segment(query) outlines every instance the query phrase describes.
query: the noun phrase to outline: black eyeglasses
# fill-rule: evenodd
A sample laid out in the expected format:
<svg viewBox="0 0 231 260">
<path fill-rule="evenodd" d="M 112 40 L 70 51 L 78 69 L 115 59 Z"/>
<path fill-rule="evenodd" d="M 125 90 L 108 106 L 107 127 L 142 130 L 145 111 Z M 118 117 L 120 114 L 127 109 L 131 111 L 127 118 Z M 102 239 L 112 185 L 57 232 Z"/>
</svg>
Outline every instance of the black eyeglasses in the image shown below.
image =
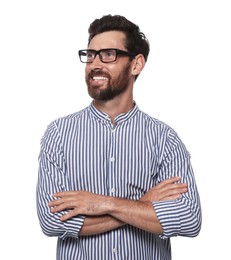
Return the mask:
<svg viewBox="0 0 231 260">
<path fill-rule="evenodd" d="M 119 54 L 120 55 L 127 56 L 133 58 L 136 56 L 135 54 L 125 51 L 117 49 L 114 49 L 108 48 L 106 49 L 102 49 L 97 51 L 92 49 L 79 50 L 79 53 L 80 61 L 84 63 L 92 63 L 96 56 L 99 55 L 100 60 L 104 63 L 108 63 L 116 61 L 116 60 Z"/>
</svg>

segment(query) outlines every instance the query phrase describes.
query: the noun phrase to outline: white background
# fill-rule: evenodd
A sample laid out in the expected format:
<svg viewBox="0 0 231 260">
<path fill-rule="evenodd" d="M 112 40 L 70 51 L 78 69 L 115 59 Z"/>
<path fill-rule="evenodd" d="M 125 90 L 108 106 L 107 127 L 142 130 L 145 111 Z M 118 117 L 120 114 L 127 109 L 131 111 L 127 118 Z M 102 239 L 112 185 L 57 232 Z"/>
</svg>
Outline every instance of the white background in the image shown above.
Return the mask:
<svg viewBox="0 0 231 260">
<path fill-rule="evenodd" d="M 19 1 L 3 0 L 0 4 L 0 129 L 0 158 L 1 166 L 0 181 L 1 185 L 0 192 L 1 253 L 0 259 L 47 260 L 55 259 L 56 238 L 49 238 L 42 234 L 37 220 L 35 200 L 39 146 L 40 140 L 48 124 L 58 117 L 72 113 L 88 106 L 91 101 L 86 90 L 84 78 L 84 65 L 79 62 L 77 51 L 86 47 L 89 23 L 105 14 L 120 14 L 137 23 L 150 41 L 151 49 L 148 63 L 136 83 L 134 97 L 140 109 L 167 123 L 177 131 L 190 152 L 201 199 L 203 212 L 203 223 L 200 235 L 195 238 L 172 238 L 173 260 L 218 259 L 231 259 L 230 254 L 230 165 L 231 130 L 230 121 L 231 106 L 229 90 L 231 86 L 231 15 L 230 0 L 204 0 L 128 1 L 83 1 L 23 0 Z"/>
</svg>

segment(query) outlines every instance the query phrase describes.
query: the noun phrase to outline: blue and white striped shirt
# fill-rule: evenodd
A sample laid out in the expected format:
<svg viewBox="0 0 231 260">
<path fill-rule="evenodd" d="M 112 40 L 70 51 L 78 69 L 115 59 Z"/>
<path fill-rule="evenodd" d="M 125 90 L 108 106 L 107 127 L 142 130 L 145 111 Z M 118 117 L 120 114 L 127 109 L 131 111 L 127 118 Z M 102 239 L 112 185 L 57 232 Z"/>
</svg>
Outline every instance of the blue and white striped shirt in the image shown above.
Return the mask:
<svg viewBox="0 0 231 260">
<path fill-rule="evenodd" d="M 108 115 L 99 111 L 92 105 L 76 113 L 56 120 L 49 125 L 41 141 L 41 150 L 39 158 L 39 169 L 37 189 L 37 210 L 42 230 L 47 236 L 58 236 L 57 253 L 57 260 L 108 260 L 113 259 L 124 260 L 171 260 L 171 254 L 170 237 L 178 235 L 192 237 L 199 233 L 201 225 L 201 211 L 199 197 L 190 160 L 189 154 L 174 130 L 164 123 L 153 118 L 139 110 L 137 105 L 128 113 L 117 116 L 115 120 L 115 125 L 112 125 Z M 59 191 L 76 190 L 84 190 L 95 193 L 110 196 L 138 200 L 150 189 L 158 183 L 173 176 L 180 176 L 182 182 L 188 183 L 188 192 L 184 194 L 178 200 L 153 202 L 153 206 L 164 231 L 163 235 L 159 236 L 128 225 L 99 235 L 85 236 L 77 236 L 84 222 L 85 217 L 80 215 L 64 222 L 58 220 L 63 212 L 56 214 L 51 213 L 47 203 L 52 200 L 52 194 Z"/>
</svg>

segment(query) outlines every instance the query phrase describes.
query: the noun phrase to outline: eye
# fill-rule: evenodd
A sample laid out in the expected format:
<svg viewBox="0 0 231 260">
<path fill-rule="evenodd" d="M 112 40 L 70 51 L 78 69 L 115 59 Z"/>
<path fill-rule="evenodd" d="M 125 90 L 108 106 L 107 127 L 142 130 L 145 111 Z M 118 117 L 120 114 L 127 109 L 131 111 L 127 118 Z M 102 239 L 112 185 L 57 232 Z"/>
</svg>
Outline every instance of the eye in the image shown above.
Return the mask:
<svg viewBox="0 0 231 260">
<path fill-rule="evenodd" d="M 86 54 L 87 58 L 94 58 L 95 54 L 94 52 L 89 51 L 88 50 Z"/>
<path fill-rule="evenodd" d="M 113 56 L 114 58 L 115 54 L 114 50 L 107 50 L 109 51 L 105 51 L 103 55 L 106 57 L 112 57 Z"/>
</svg>

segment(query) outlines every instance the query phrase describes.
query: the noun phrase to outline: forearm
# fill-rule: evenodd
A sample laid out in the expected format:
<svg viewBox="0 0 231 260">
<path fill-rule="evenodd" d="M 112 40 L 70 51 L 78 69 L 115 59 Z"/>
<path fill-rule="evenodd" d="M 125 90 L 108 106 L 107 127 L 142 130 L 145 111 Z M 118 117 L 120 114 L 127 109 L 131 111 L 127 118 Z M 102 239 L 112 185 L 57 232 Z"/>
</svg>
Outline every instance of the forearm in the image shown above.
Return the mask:
<svg viewBox="0 0 231 260">
<path fill-rule="evenodd" d="M 102 233 L 113 230 L 126 224 L 128 224 L 144 230 L 150 232 L 157 234 L 162 234 L 162 228 L 156 216 L 152 203 L 148 202 L 142 202 L 116 198 L 106 197 L 105 206 L 108 207 L 108 215 L 98 216 L 94 217 L 88 216 L 85 219 L 84 224 L 79 234 L 82 236 L 94 235 Z"/>
<path fill-rule="evenodd" d="M 95 217 L 87 216 L 85 219 L 83 226 L 80 231 L 79 235 L 82 236 L 95 235 L 103 233 L 120 227 L 124 225 L 125 224 L 121 221 L 111 216 L 107 215 L 102 215 L 104 216 L 97 216 Z"/>
<path fill-rule="evenodd" d="M 133 201 L 131 200 L 108 197 L 107 200 L 108 214 L 127 224 L 131 225 L 143 230 L 153 233 L 158 234 L 162 234 L 163 232 L 162 227 L 155 213 L 152 203 L 147 201 Z"/>
</svg>

